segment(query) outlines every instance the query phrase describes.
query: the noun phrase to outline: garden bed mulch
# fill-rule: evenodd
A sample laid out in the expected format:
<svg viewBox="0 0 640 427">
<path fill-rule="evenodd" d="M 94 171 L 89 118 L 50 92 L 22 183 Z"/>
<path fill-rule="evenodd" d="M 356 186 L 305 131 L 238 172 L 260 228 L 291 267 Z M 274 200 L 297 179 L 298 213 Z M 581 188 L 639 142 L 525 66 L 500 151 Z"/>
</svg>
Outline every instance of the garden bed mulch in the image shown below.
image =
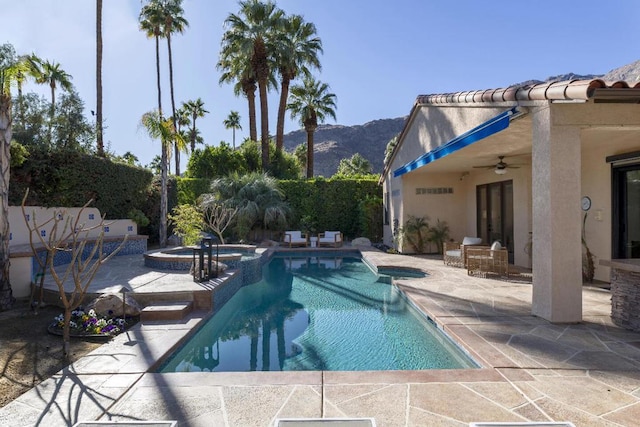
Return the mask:
<svg viewBox="0 0 640 427">
<path fill-rule="evenodd" d="M 54 306 L 48 306 L 40 309 L 38 315 L 34 315 L 26 303 L 18 303 L 12 310 L 0 312 L 0 407 L 4 406 L 22 394 L 67 366 L 98 347 L 104 343 L 103 339 L 98 340 L 72 339 L 70 345 L 70 359 L 64 359 L 62 351 L 62 337 L 48 333 L 47 329 L 55 317 L 61 313 L 62 309 Z"/>
</svg>

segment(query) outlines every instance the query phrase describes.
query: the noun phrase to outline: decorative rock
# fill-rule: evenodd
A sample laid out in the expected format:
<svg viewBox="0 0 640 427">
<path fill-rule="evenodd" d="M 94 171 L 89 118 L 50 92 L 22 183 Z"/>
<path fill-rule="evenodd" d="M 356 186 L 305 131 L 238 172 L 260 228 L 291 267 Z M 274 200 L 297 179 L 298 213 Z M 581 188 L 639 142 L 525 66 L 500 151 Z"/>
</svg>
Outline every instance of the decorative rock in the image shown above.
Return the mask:
<svg viewBox="0 0 640 427">
<path fill-rule="evenodd" d="M 353 246 L 367 246 L 367 247 L 372 245 L 370 240 L 368 238 L 364 237 L 360 237 L 353 239 L 351 243 L 352 245 Z"/>
<path fill-rule="evenodd" d="M 179 236 L 175 235 L 171 235 L 167 240 L 167 245 L 172 247 L 179 246 L 182 244 L 182 240 Z"/>
<path fill-rule="evenodd" d="M 101 295 L 88 305 L 88 309 L 94 309 L 96 313 L 103 316 L 122 317 L 123 306 L 122 295 L 121 293 L 109 293 Z M 125 315 L 131 317 L 140 315 L 141 308 L 134 299 L 127 294 L 125 294 L 125 300 L 124 307 Z"/>
<path fill-rule="evenodd" d="M 193 275 L 195 271 L 199 270 L 199 258 L 195 258 L 195 265 L 192 264 L 189 274 Z M 228 266 L 224 263 L 218 262 L 217 265 L 217 270 L 219 274 L 220 274 L 227 270 Z M 212 271 L 215 272 L 216 270 L 216 261 L 212 261 L 211 266 Z M 208 264 L 206 258 L 204 264 L 205 275 L 206 273 L 207 275 Z"/>
</svg>

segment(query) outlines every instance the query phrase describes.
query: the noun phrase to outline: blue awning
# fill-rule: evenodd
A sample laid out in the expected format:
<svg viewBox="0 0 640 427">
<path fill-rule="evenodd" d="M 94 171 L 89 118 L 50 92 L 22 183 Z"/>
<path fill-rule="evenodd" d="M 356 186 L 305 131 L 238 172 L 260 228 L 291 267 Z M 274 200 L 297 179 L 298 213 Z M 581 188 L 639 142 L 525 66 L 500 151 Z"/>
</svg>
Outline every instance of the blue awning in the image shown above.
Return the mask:
<svg viewBox="0 0 640 427">
<path fill-rule="evenodd" d="M 392 176 L 397 177 L 444 157 L 473 143 L 508 128 L 511 118 L 518 112 L 515 106 L 512 109 L 508 110 L 472 129 L 456 137 L 442 145 L 395 170 Z"/>
</svg>

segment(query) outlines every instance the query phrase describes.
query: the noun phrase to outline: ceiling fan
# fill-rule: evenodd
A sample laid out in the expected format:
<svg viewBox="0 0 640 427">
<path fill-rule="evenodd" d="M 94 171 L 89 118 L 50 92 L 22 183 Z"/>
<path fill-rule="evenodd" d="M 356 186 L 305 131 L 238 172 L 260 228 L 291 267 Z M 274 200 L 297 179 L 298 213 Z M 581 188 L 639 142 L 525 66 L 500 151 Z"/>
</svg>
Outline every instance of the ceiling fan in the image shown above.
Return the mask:
<svg viewBox="0 0 640 427">
<path fill-rule="evenodd" d="M 508 164 L 505 162 L 503 160 L 505 156 L 498 156 L 499 162 L 495 164 L 490 165 L 476 166 L 472 166 L 475 168 L 494 169 L 494 173 L 501 175 L 506 174 L 507 170 L 507 168 L 511 168 L 516 169 L 520 167 L 518 165 Z"/>
</svg>

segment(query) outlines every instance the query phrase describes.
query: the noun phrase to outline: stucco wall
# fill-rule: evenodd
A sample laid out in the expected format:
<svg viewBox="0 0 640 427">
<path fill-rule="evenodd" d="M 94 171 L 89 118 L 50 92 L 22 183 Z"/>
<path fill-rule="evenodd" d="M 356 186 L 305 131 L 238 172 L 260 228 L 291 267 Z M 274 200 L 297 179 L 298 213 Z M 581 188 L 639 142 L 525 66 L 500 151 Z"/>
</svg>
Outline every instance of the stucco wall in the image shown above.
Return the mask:
<svg viewBox="0 0 640 427">
<path fill-rule="evenodd" d="M 398 218 L 399 226 L 403 225 L 409 215 L 419 216 L 428 215 L 433 223 L 438 218 L 448 221 L 451 231 L 451 236 L 455 238 L 468 232 L 468 210 L 475 207 L 475 198 L 470 206 L 464 196 L 468 183 L 460 180 L 460 173 L 444 174 L 431 174 L 427 177 L 420 171 L 412 172 L 396 178 L 392 177 L 394 170 L 456 137 L 503 112 L 506 108 L 462 108 L 426 106 L 415 110 L 404 136 L 399 144 L 396 154 L 389 166 L 389 172 L 383 182 L 383 193 L 389 193 L 388 199 L 389 224 L 383 227 L 383 239 L 385 244 L 393 247 L 393 220 Z M 454 187 L 453 194 L 422 195 L 416 196 L 415 187 Z M 452 207 L 445 207 L 441 202 L 443 198 L 452 201 Z"/>
<path fill-rule="evenodd" d="M 29 232 L 25 220 L 25 214 L 31 227 L 34 228 L 34 219 L 39 227 L 45 241 L 47 242 L 54 225 L 52 219 L 54 215 L 59 215 L 58 236 L 62 235 L 67 218 L 73 223 L 80 213 L 81 208 L 76 207 L 70 208 L 47 208 L 35 206 L 26 206 L 24 215 L 20 206 L 9 206 L 10 246 L 29 245 Z M 104 237 L 128 235 L 137 235 L 137 225 L 129 219 L 120 219 L 118 220 L 105 220 L 104 227 Z M 82 212 L 78 224 L 87 230 L 100 224 L 101 220 L 101 212 L 96 208 L 85 208 Z M 101 231 L 98 227 L 88 231 L 87 237 L 97 237 Z M 33 239 L 34 243 L 39 243 L 38 238 L 34 234 Z"/>
</svg>

